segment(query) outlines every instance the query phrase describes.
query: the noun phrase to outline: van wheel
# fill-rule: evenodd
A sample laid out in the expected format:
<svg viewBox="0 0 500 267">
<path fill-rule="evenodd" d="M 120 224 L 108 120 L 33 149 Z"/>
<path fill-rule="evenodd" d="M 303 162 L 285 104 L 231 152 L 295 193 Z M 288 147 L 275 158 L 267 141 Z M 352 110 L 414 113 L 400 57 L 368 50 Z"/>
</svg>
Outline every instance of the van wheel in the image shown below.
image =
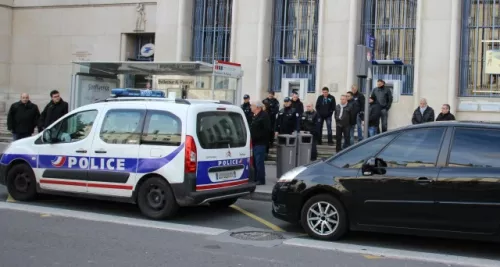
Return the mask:
<svg viewBox="0 0 500 267">
<path fill-rule="evenodd" d="M 35 199 L 37 194 L 36 187 L 36 180 L 35 176 L 31 167 L 26 164 L 16 164 L 8 171 L 6 179 L 8 192 L 13 199 L 21 201 L 30 201 Z"/>
<path fill-rule="evenodd" d="M 167 182 L 163 178 L 157 177 L 153 177 L 148 179 L 140 185 L 138 193 L 138 197 L 137 201 L 139 208 L 144 215 L 152 219 L 159 220 L 169 218 L 175 215 L 178 209 L 178 205 L 171 189 Z"/>
<path fill-rule="evenodd" d="M 209 203 L 209 206 L 215 209 L 220 209 L 227 208 L 235 203 L 239 199 L 237 198 L 229 198 L 227 199 L 226 199 L 215 201 Z"/>
<path fill-rule="evenodd" d="M 304 205 L 301 212 L 301 224 L 305 231 L 313 238 L 323 240 L 338 240 L 346 233 L 348 229 L 345 209 L 338 199 L 328 194 L 322 194 L 310 198 Z"/>
</svg>

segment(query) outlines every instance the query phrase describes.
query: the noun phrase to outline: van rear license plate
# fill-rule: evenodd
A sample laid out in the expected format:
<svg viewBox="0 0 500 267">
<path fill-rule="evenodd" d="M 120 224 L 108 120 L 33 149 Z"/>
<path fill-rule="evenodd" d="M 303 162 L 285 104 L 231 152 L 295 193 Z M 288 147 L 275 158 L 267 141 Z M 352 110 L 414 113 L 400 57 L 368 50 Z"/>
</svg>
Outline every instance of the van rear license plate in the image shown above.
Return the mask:
<svg viewBox="0 0 500 267">
<path fill-rule="evenodd" d="M 223 171 L 225 172 L 220 172 L 216 173 L 217 180 L 223 180 L 232 179 L 236 178 L 236 171 Z"/>
</svg>

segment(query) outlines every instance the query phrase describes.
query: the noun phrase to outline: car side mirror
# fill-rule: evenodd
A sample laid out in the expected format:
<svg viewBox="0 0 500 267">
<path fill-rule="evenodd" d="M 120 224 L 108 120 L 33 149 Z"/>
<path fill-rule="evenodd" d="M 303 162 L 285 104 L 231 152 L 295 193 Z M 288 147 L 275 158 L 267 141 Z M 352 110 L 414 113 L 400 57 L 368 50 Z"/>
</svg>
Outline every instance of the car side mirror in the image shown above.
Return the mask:
<svg viewBox="0 0 500 267">
<path fill-rule="evenodd" d="M 47 129 L 43 132 L 42 137 L 42 139 L 44 143 L 53 143 L 52 134 L 52 129 L 50 128 L 51 129 Z"/>
<path fill-rule="evenodd" d="M 380 175 L 384 175 L 386 173 L 386 169 L 387 165 L 381 158 L 369 158 L 362 167 L 362 174 L 365 176 L 370 176 L 376 174 Z"/>
</svg>

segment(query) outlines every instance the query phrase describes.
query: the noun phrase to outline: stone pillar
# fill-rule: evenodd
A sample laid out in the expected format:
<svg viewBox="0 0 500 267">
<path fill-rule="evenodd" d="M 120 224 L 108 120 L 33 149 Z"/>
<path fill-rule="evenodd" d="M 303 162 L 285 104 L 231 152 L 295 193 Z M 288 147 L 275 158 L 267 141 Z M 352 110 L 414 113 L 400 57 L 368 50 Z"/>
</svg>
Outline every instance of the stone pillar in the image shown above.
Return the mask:
<svg viewBox="0 0 500 267">
<path fill-rule="evenodd" d="M 8 2 L 4 4 L 6 5 L 2 5 L 7 1 L 0 1 L 0 113 L 5 112 L 8 98 L 8 94 L 10 86 L 10 72 L 11 56 L 12 34 L 12 10 Z M 12 1 L 9 3 L 12 4 Z"/>
<path fill-rule="evenodd" d="M 157 3 L 156 24 L 155 43 L 155 61 L 174 61 L 189 60 L 191 53 L 191 28 L 193 9 L 193 5 L 192 1 L 184 0 L 158 0 Z"/>
</svg>

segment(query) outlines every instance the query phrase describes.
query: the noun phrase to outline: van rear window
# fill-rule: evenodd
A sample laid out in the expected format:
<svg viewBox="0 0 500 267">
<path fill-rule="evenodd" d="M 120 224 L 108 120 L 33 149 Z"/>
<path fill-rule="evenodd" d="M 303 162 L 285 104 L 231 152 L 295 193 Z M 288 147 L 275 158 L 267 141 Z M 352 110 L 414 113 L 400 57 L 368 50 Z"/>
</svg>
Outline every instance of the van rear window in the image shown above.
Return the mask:
<svg viewBox="0 0 500 267">
<path fill-rule="evenodd" d="M 230 148 L 243 147 L 246 145 L 247 135 L 247 131 L 245 126 L 244 119 L 241 114 L 234 112 L 202 112 L 197 115 L 197 136 L 201 146 L 204 149 L 213 149 Z"/>
</svg>

